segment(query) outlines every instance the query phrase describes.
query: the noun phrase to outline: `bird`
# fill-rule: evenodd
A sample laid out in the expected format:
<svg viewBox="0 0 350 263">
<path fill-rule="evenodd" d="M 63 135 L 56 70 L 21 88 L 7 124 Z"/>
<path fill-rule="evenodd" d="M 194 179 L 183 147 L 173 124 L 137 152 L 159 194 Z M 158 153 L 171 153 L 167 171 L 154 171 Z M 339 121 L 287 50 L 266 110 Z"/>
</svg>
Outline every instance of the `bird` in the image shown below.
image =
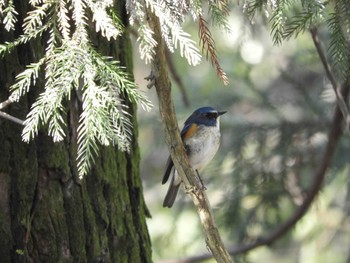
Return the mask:
<svg viewBox="0 0 350 263">
<path fill-rule="evenodd" d="M 219 148 L 221 135 L 220 130 L 220 116 L 226 113 L 226 111 L 218 111 L 211 107 L 207 106 L 196 109 L 187 119 L 181 132 L 181 136 L 188 159 L 191 166 L 196 172 L 199 175 L 198 171 L 203 169 L 213 158 Z M 182 181 L 174 166 L 171 156 L 169 156 L 166 165 L 162 183 L 165 184 L 171 175 L 169 187 L 163 202 L 163 207 L 171 208 L 174 203 L 180 186 Z"/>
</svg>

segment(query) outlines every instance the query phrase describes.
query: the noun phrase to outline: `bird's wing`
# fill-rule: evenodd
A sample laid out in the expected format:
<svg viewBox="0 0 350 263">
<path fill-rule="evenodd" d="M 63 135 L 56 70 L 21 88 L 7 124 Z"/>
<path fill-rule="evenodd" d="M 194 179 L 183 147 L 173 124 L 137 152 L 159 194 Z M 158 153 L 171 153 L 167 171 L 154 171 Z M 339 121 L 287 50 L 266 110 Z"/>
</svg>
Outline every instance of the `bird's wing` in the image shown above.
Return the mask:
<svg viewBox="0 0 350 263">
<path fill-rule="evenodd" d="M 162 180 L 162 184 L 165 184 L 167 181 L 169 177 L 173 167 L 173 162 L 171 158 L 171 156 L 169 156 L 166 164 L 166 169 Z"/>
<path fill-rule="evenodd" d="M 181 132 L 181 134 L 182 140 L 185 140 L 193 136 L 194 134 L 198 129 L 198 125 L 191 123 L 193 124 L 189 124 L 185 125 Z M 165 184 L 169 178 L 170 175 L 173 167 L 174 165 L 170 155 L 169 155 L 166 165 L 166 169 L 162 180 L 162 184 Z"/>
</svg>

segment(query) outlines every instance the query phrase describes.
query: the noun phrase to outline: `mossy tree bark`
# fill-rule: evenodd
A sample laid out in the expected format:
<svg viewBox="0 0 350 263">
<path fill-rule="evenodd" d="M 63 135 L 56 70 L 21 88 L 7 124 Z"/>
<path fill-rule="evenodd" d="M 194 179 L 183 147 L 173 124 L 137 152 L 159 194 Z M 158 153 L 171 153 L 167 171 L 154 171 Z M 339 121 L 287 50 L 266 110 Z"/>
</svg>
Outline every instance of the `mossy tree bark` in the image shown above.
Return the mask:
<svg viewBox="0 0 350 263">
<path fill-rule="evenodd" d="M 151 262 L 151 246 L 145 220 L 148 213 L 144 200 L 139 172 L 139 150 L 137 142 L 136 106 L 129 102 L 129 112 L 133 118 L 134 130 L 134 139 L 130 153 L 119 152 L 115 147 L 102 147 L 91 172 L 82 180 L 78 179 L 76 165 L 76 129 L 79 111 L 72 95 L 72 101 L 67 103 L 67 138 L 62 142 L 54 144 L 43 132 L 32 142 L 28 144 L 21 141 L 22 126 L 4 119 L 0 119 L 0 262 Z M 24 69 L 24 65 L 34 61 L 44 50 L 41 42 L 37 41 L 21 47 L 0 61 L 0 102 L 5 100 L 9 97 L 8 87 L 14 83 L 14 77 Z M 96 34 L 94 38 L 95 46 L 105 54 L 113 56 L 129 69 L 132 70 L 131 47 L 128 36 L 125 34 L 116 41 L 107 42 Z M 43 81 L 39 81 L 29 94 L 18 103 L 10 105 L 5 111 L 19 118 L 24 119 L 37 95 L 43 87 Z M 19 26 L 28 7 L 28 1 L 15 1 L 19 15 Z M 116 9 L 119 13 L 119 17 L 127 24 L 124 2 L 116 1 Z M 0 32 L 1 42 L 12 40 L 16 36 L 5 32 L 1 27 Z M 21 31 L 18 26 L 17 34 Z"/>
</svg>

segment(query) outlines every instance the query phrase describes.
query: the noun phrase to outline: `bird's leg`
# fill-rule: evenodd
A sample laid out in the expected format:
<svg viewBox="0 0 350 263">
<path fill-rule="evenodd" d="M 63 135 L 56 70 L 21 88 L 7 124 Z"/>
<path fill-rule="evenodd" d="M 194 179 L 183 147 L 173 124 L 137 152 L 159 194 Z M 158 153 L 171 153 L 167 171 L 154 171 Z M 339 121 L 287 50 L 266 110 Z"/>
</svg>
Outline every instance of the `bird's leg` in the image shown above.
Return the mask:
<svg viewBox="0 0 350 263">
<path fill-rule="evenodd" d="M 196 172 L 198 177 L 201 184 L 201 190 L 205 190 L 204 191 L 208 189 L 205 187 L 200 175 L 197 169 L 195 170 Z"/>
</svg>

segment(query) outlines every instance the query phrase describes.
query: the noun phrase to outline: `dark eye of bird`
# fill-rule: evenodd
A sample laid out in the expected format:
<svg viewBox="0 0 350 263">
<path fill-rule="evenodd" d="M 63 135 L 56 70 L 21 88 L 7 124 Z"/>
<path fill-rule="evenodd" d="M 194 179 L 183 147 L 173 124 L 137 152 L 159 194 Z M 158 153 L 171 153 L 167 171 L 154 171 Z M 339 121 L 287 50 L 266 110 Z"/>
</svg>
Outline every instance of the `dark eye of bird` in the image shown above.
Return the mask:
<svg viewBox="0 0 350 263">
<path fill-rule="evenodd" d="M 210 113 L 206 113 L 205 117 L 209 119 L 215 119 L 217 116 L 218 115 L 214 112 L 208 112 Z"/>
</svg>

